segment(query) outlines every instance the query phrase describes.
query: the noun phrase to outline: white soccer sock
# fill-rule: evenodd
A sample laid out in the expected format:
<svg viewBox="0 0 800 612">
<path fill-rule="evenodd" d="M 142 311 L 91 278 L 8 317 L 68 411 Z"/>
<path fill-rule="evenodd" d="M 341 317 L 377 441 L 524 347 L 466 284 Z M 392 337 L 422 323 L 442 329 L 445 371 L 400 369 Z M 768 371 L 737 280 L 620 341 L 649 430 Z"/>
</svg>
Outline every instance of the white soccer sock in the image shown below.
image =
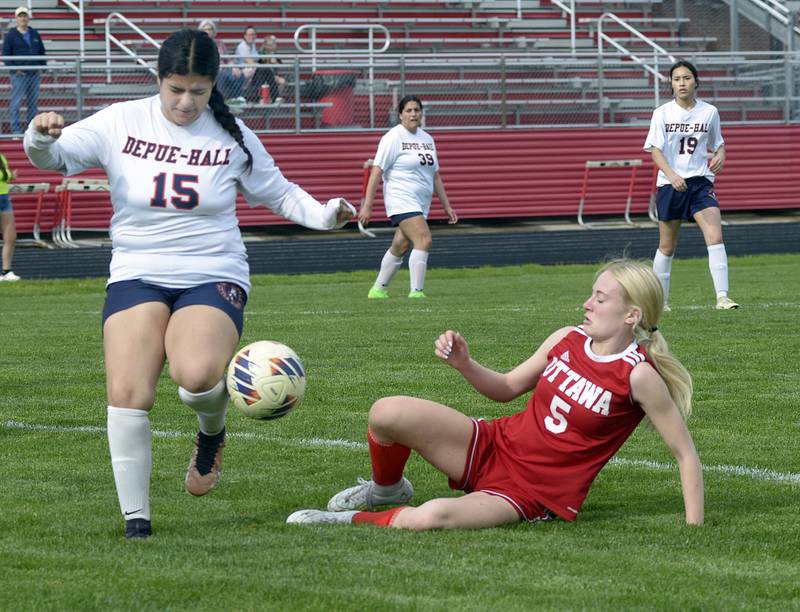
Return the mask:
<svg viewBox="0 0 800 612">
<path fill-rule="evenodd" d="M 144 410 L 114 407 L 109 405 L 107 409 L 107 431 L 112 465 L 120 508 L 125 519 L 140 518 L 150 520 L 149 489 L 152 464 L 151 432 L 148 412 Z"/>
<path fill-rule="evenodd" d="M 403 256 L 398 257 L 392 254 L 391 250 L 387 250 L 382 259 L 379 273 L 374 285 L 374 286 L 385 290 L 389 285 L 392 279 L 402 265 L 403 261 Z"/>
<path fill-rule="evenodd" d="M 214 435 L 220 433 L 225 426 L 228 401 L 228 396 L 224 378 L 211 389 L 200 393 L 192 393 L 179 386 L 178 393 L 181 400 L 196 412 L 199 424 L 200 431 L 207 435 Z"/>
<path fill-rule="evenodd" d="M 709 267 L 711 274 L 713 283 L 717 298 L 727 296 L 728 292 L 728 264 L 726 250 L 724 244 L 720 244 L 712 245 L 707 247 L 709 259 Z"/>
<path fill-rule="evenodd" d="M 381 485 L 373 481 L 373 492 L 383 497 L 390 497 L 398 493 L 403 489 L 404 483 L 404 478 L 401 478 L 397 483 L 389 485 Z"/>
<path fill-rule="evenodd" d="M 409 259 L 410 283 L 410 287 L 411 291 L 423 291 L 424 287 L 429 252 L 416 249 L 412 249 Z"/>
<path fill-rule="evenodd" d="M 662 287 L 664 302 L 664 304 L 667 304 L 669 295 L 671 271 L 673 256 L 665 256 L 658 248 L 653 261 L 653 270 L 656 275 L 657 276 Z"/>
</svg>

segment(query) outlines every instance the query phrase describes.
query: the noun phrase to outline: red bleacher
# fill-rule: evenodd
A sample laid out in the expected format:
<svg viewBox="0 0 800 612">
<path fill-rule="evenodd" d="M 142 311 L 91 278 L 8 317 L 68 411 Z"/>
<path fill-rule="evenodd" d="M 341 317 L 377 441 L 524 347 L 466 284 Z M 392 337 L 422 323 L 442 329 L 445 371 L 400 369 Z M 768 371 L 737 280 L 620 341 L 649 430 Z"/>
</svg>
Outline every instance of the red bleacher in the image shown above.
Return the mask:
<svg viewBox="0 0 800 612">
<path fill-rule="evenodd" d="M 652 165 L 648 154 L 641 150 L 647 129 L 638 128 L 504 130 L 434 132 L 439 152 L 442 176 L 451 200 L 461 219 L 575 217 L 586 159 L 642 159 L 645 163 L 636 180 L 632 211 L 640 215 L 646 213 L 652 188 Z M 729 158 L 715 186 L 724 211 L 750 211 L 774 209 L 800 208 L 794 173 L 790 169 L 800 167 L 800 125 L 782 126 L 731 126 L 723 129 Z M 286 177 L 296 182 L 320 200 L 340 195 L 355 203 L 360 199 L 363 161 L 374 154 L 381 134 L 377 132 L 296 134 L 272 134 L 264 137 L 265 144 Z M 624 206 L 629 172 L 610 170 L 592 176 L 586 198 L 585 215 L 621 215 Z M 112 212 L 107 192 L 86 192 L 73 195 L 72 229 L 107 229 Z M 32 168 L 18 141 L 6 144 L 4 152 L 20 183 L 49 182 L 54 186 L 61 182 L 61 175 Z M 240 223 L 244 228 L 289 223 L 263 207 L 250 208 L 241 197 L 237 204 Z M 19 233 L 28 234 L 32 231 L 36 205 L 36 196 L 19 194 L 13 196 Z M 52 188 L 46 199 L 41 231 L 50 231 L 55 197 Z M 376 203 L 374 221 L 386 221 L 380 196 Z M 430 219 L 445 219 L 440 206 L 434 200 Z M 105 178 L 101 171 L 91 171 L 82 178 Z"/>
</svg>

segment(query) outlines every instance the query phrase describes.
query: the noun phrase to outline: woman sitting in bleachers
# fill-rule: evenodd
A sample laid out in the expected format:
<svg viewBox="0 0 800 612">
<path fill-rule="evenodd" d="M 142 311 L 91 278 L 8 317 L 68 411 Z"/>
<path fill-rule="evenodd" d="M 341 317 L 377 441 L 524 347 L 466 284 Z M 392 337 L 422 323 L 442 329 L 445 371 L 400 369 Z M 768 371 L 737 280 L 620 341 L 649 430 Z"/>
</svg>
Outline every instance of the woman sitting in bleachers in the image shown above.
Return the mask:
<svg viewBox="0 0 800 612">
<path fill-rule="evenodd" d="M 241 97 L 243 94 L 245 82 L 245 76 L 240 68 L 234 67 L 232 68 L 221 68 L 217 80 L 217 86 L 225 99 L 235 99 Z M 217 31 L 215 21 L 208 19 L 204 19 L 198 24 L 198 29 L 204 32 L 214 40 L 219 54 L 223 63 L 228 60 L 224 59 L 227 54 L 227 50 L 223 41 L 216 38 Z"/>
</svg>

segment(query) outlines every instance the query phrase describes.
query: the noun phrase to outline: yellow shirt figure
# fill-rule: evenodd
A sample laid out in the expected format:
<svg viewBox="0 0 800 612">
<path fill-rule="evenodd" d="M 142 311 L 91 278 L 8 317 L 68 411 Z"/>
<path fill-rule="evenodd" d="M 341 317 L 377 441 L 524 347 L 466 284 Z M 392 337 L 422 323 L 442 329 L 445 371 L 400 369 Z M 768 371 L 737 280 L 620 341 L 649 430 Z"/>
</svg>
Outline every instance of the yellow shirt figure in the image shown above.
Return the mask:
<svg viewBox="0 0 800 612">
<path fill-rule="evenodd" d="M 7 160 L 4 155 L 0 154 L 0 195 L 7 195 L 9 191 L 9 187 L 8 183 L 12 182 L 15 176 L 12 170 L 9 168 Z"/>
</svg>

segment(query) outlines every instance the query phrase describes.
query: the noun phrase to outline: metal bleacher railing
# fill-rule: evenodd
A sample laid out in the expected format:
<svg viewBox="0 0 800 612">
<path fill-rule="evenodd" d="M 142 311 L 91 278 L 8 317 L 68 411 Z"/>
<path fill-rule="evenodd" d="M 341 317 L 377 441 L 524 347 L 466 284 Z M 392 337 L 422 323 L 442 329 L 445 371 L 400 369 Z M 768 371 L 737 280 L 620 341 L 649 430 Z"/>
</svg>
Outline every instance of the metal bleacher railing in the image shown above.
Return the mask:
<svg viewBox="0 0 800 612">
<path fill-rule="evenodd" d="M 298 132 L 338 129 L 385 129 L 396 121 L 396 100 L 410 92 L 420 97 L 425 105 L 427 126 L 439 129 L 472 127 L 481 128 L 567 126 L 646 125 L 655 107 L 671 95 L 668 85 L 628 58 L 592 53 L 510 53 L 385 54 L 371 58 L 346 52 L 317 57 L 315 71 L 310 56 L 277 54 L 287 83 L 281 100 L 270 104 L 254 98 L 232 109 L 255 132 L 276 131 Z M 701 67 L 703 100 L 718 106 L 725 123 L 749 122 L 800 123 L 800 52 L 695 53 L 684 57 Z M 156 60 L 155 55 L 139 55 L 146 66 L 129 57 L 84 56 L 51 59 L 46 67 L 28 67 L 43 72 L 38 106 L 41 111 L 57 111 L 70 123 L 91 114 L 113 102 L 153 95 L 158 91 L 150 68 Z M 10 137 L 9 88 L 0 88 L 0 134 Z M 649 61 L 664 76 L 666 62 Z M 9 68 L 0 64 L 0 79 L 7 78 Z"/>
</svg>

